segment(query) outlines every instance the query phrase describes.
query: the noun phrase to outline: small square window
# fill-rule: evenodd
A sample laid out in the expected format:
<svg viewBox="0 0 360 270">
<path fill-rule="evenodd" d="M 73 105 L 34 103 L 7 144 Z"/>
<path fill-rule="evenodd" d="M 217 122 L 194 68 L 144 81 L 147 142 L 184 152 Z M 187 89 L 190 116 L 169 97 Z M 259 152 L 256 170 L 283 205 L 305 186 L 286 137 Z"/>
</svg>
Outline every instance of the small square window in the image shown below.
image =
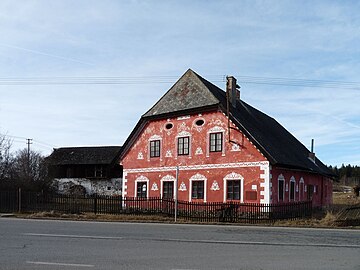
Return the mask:
<svg viewBox="0 0 360 270">
<path fill-rule="evenodd" d="M 150 141 L 150 157 L 160 157 L 160 140 L 153 140 L 155 141 Z"/>
<path fill-rule="evenodd" d="M 192 181 L 192 199 L 204 199 L 204 181 Z"/>
<path fill-rule="evenodd" d="M 210 152 L 222 152 L 223 142 L 223 133 L 219 132 L 217 133 L 210 133 Z"/>
<path fill-rule="evenodd" d="M 140 198 L 146 198 L 147 196 L 147 182 L 141 181 L 142 182 L 137 182 L 137 197 Z"/>
<path fill-rule="evenodd" d="M 170 181 L 167 181 L 163 182 L 163 198 L 166 199 L 173 199 L 174 195 L 173 193 L 174 187 L 174 182 Z"/>
<path fill-rule="evenodd" d="M 189 137 L 181 137 L 179 138 L 178 139 L 178 155 L 189 155 Z"/>
<path fill-rule="evenodd" d="M 238 180 L 228 180 L 227 183 L 227 200 L 240 200 L 240 195 L 241 191 L 240 182 L 242 181 Z"/>
</svg>

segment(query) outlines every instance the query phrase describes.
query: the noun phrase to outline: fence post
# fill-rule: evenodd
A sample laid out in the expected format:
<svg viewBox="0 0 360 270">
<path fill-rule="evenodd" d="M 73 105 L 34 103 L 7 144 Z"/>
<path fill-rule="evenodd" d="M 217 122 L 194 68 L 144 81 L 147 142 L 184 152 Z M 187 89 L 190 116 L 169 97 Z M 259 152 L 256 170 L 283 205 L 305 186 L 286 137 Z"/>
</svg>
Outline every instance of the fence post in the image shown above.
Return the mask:
<svg viewBox="0 0 360 270">
<path fill-rule="evenodd" d="M 96 216 L 97 212 L 97 195 L 95 195 L 94 198 L 94 213 Z"/>
<path fill-rule="evenodd" d="M 22 205 L 21 198 L 21 188 L 19 188 L 18 191 L 18 212 L 21 213 L 21 203 Z"/>
<path fill-rule="evenodd" d="M 175 211 L 174 216 L 175 216 L 174 219 L 175 224 L 177 221 L 178 199 L 178 184 L 179 170 L 179 166 L 177 166 L 176 168 L 176 172 L 175 189 L 175 206 L 174 213 Z"/>
</svg>

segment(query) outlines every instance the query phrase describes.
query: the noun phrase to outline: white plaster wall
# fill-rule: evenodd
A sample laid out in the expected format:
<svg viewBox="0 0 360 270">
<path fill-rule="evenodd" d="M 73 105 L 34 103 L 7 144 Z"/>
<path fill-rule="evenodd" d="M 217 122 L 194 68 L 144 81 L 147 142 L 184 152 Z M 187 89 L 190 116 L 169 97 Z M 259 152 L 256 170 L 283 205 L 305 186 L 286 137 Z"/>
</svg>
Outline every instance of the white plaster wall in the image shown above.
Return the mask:
<svg viewBox="0 0 360 270">
<path fill-rule="evenodd" d="M 54 180 L 57 185 L 58 191 L 61 195 L 67 192 L 67 186 L 71 183 L 76 185 L 80 185 L 84 187 L 88 195 L 96 194 L 103 195 L 121 195 L 122 183 L 122 178 L 114 178 L 107 180 L 90 180 L 86 178 L 56 178 Z"/>
</svg>

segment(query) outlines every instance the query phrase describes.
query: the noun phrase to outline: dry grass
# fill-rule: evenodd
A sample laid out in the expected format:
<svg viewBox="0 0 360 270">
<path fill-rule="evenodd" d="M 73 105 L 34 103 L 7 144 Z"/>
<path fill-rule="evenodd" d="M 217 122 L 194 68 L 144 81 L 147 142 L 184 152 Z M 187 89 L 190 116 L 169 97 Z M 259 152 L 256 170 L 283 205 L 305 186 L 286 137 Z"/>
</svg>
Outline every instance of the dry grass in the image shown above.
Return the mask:
<svg viewBox="0 0 360 270">
<path fill-rule="evenodd" d="M 360 202 L 360 198 L 350 193 L 334 192 L 333 195 L 333 205 L 327 209 L 314 211 L 312 219 L 288 220 L 278 221 L 272 224 L 274 226 L 306 227 L 326 227 L 328 228 L 337 227 L 341 224 L 337 221 L 341 212 L 346 208 L 352 205 L 359 204 Z M 145 215 L 138 216 L 134 215 L 96 215 L 92 213 L 74 214 L 68 214 L 52 211 L 50 212 L 42 212 L 24 215 L 20 216 L 28 218 L 53 219 L 82 220 L 118 222 L 147 222 L 174 223 L 174 218 L 172 217 Z M 178 223 L 189 223 L 196 224 L 201 222 L 191 222 L 180 219 L 179 218 Z M 357 225 L 355 228 L 360 229 Z"/>
<path fill-rule="evenodd" d="M 352 193 L 334 192 L 333 195 L 333 205 L 340 205 L 345 206 L 343 205 L 349 206 L 347 205 L 352 205 L 360 203 L 360 197 L 357 197 Z"/>
<path fill-rule="evenodd" d="M 53 211 L 49 212 L 41 212 L 26 214 L 21 215 L 21 217 L 27 218 L 50 219 L 58 219 L 81 220 L 86 220 L 109 221 L 127 221 L 132 222 L 130 221 L 139 222 L 164 222 L 171 223 L 175 218 L 159 216 L 145 215 L 138 216 L 128 215 L 108 215 L 102 214 L 96 215 L 92 213 L 70 214 Z"/>
</svg>

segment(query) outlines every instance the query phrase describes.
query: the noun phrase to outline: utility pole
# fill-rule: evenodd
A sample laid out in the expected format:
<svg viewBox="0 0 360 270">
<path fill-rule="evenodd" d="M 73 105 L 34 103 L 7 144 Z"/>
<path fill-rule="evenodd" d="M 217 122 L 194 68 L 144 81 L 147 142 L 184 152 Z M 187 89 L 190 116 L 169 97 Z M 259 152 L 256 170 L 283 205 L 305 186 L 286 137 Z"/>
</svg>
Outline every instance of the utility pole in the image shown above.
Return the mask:
<svg viewBox="0 0 360 270">
<path fill-rule="evenodd" d="M 30 165 L 30 145 L 32 144 L 32 140 L 34 139 L 26 139 L 27 141 L 27 148 L 28 162 Z"/>
<path fill-rule="evenodd" d="M 26 139 L 27 141 L 27 177 L 30 178 L 30 146 L 32 143 L 32 139 Z"/>
<path fill-rule="evenodd" d="M 176 187 L 175 190 L 175 214 L 174 212 L 175 218 L 175 224 L 177 221 L 178 201 L 178 186 L 179 170 L 179 166 L 176 166 L 176 172 L 175 187 Z"/>
</svg>

